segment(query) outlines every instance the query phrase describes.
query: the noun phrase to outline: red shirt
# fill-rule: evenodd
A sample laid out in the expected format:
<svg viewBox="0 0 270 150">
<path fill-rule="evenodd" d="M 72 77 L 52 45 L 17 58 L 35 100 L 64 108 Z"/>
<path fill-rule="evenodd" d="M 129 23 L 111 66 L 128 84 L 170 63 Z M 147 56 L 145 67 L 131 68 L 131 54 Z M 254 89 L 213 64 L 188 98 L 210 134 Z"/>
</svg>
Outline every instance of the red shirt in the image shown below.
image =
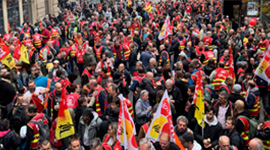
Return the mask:
<svg viewBox="0 0 270 150">
<path fill-rule="evenodd" d="M 74 108 L 78 106 L 78 98 L 81 96 L 79 94 L 75 93 L 73 94 L 71 94 L 67 95 L 67 104 L 68 108 Z"/>
<path fill-rule="evenodd" d="M 47 43 L 49 39 L 51 34 L 49 30 L 48 29 L 44 29 L 41 31 L 41 35 L 46 36 L 48 37 L 46 38 L 42 38 L 42 43 L 45 44 Z"/>
<path fill-rule="evenodd" d="M 187 13 L 191 13 L 192 9 L 191 6 L 186 6 L 186 11 Z"/>
</svg>

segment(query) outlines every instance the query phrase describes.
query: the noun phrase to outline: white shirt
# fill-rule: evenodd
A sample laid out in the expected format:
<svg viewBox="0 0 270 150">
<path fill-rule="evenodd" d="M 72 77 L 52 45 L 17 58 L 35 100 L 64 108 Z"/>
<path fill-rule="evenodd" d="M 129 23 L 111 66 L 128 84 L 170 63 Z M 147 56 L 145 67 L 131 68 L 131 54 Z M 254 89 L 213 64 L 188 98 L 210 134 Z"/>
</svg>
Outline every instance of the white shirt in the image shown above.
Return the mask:
<svg viewBox="0 0 270 150">
<path fill-rule="evenodd" d="M 29 96 L 30 98 L 33 93 L 38 93 L 44 90 L 46 88 L 40 87 L 36 87 L 35 91 L 32 93 L 28 90 L 24 95 L 25 96 Z M 44 101 L 44 97 L 43 94 L 41 95 L 39 95 L 38 98 L 43 101 Z"/>
<path fill-rule="evenodd" d="M 223 128 L 224 129 L 225 129 L 226 115 L 227 110 L 229 107 L 229 105 L 226 107 L 219 106 L 218 119 L 218 120 L 222 126 Z"/>
</svg>

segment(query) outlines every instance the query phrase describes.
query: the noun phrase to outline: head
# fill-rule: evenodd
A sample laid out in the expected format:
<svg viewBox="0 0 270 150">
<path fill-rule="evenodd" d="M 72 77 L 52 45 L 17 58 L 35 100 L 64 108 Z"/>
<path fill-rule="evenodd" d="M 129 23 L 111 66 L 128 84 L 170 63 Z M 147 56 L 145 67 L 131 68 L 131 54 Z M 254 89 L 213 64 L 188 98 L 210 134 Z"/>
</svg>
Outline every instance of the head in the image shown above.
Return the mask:
<svg viewBox="0 0 270 150">
<path fill-rule="evenodd" d="M 29 79 L 28 86 L 29 90 L 32 94 L 36 89 L 36 84 L 34 80 L 32 78 L 30 81 Z"/>
<path fill-rule="evenodd" d="M 234 108 L 237 114 L 243 112 L 244 110 L 244 105 L 245 105 L 243 101 L 241 100 L 237 100 L 235 103 L 235 108 Z"/>
<path fill-rule="evenodd" d="M 121 63 L 118 68 L 118 71 L 123 72 L 125 69 L 125 67 L 123 63 Z"/>
<path fill-rule="evenodd" d="M 262 141 L 261 140 L 257 138 L 253 138 L 249 143 L 248 148 L 250 150 L 264 150 Z"/>
<path fill-rule="evenodd" d="M 168 92 L 171 92 L 173 89 L 173 83 L 171 79 L 167 79 L 165 84 L 166 86 L 166 90 L 167 88 Z"/>
<path fill-rule="evenodd" d="M 151 67 L 156 67 L 157 63 L 155 58 L 150 58 L 149 62 Z"/>
<path fill-rule="evenodd" d="M 206 119 L 210 122 L 212 122 L 214 119 L 214 115 L 215 117 L 216 112 L 215 108 L 213 106 L 209 106 L 205 108 L 207 109 L 205 111 L 206 115 Z"/>
<path fill-rule="evenodd" d="M 118 91 L 118 86 L 115 84 L 111 84 L 108 89 L 108 91 L 109 95 L 113 97 L 117 95 Z"/>
<path fill-rule="evenodd" d="M 139 142 L 139 150 L 151 150 L 152 144 L 147 138 L 142 138 Z"/>
<path fill-rule="evenodd" d="M 51 145 L 49 140 L 46 139 L 40 142 L 40 150 L 51 150 Z"/>
<path fill-rule="evenodd" d="M 232 86 L 233 84 L 233 78 L 230 76 L 228 76 L 225 81 L 225 82 L 228 86 Z"/>
<path fill-rule="evenodd" d="M 219 97 L 219 99 L 218 100 L 221 105 L 226 105 L 228 102 L 228 98 L 229 96 L 227 92 L 224 91 L 220 92 Z"/>
<path fill-rule="evenodd" d="M 99 138 L 95 138 L 91 140 L 90 141 L 90 145 L 89 143 L 90 150 L 103 150 L 101 140 Z"/>
<path fill-rule="evenodd" d="M 90 108 L 86 108 L 86 110 L 85 108 L 82 114 L 82 119 L 84 123 L 84 124 L 89 125 L 93 119 L 94 117 L 92 110 Z"/>
<path fill-rule="evenodd" d="M 146 102 L 149 98 L 149 92 L 146 90 L 142 90 L 141 93 L 141 99 Z"/>
<path fill-rule="evenodd" d="M 182 133 L 187 129 L 188 119 L 184 116 L 179 116 L 177 119 L 177 128 L 178 132 Z"/>
<path fill-rule="evenodd" d="M 38 110 L 37 112 L 37 108 L 34 104 L 30 104 L 26 106 L 28 107 L 25 108 L 25 115 L 27 120 L 30 120 L 37 114 Z"/>
<path fill-rule="evenodd" d="M 159 143 L 162 150 L 168 150 L 170 143 L 170 135 L 167 133 L 163 132 L 160 134 Z"/>
<path fill-rule="evenodd" d="M 219 140 L 219 144 L 220 150 L 229 150 L 230 148 L 230 141 L 229 137 L 228 137 L 224 135 L 222 136 L 220 136 Z"/>
<path fill-rule="evenodd" d="M 191 149 L 193 148 L 194 136 L 192 133 L 188 132 L 185 133 L 179 138 L 184 148 Z"/>
<path fill-rule="evenodd" d="M 154 78 L 154 74 L 151 72 L 147 72 L 146 74 L 146 78 L 150 81 L 152 81 Z"/>
<path fill-rule="evenodd" d="M 110 136 L 111 137 L 116 137 L 117 132 L 118 124 L 117 122 L 112 122 L 108 127 L 108 133 Z"/>
<path fill-rule="evenodd" d="M 53 63 L 53 68 L 57 69 L 58 67 L 59 69 L 60 62 L 58 60 L 54 60 Z"/>
<path fill-rule="evenodd" d="M 228 117 L 227 117 L 225 125 L 225 129 L 229 131 L 229 132 L 233 130 L 235 127 L 236 123 L 236 119 L 234 117 L 230 116 Z"/>
<path fill-rule="evenodd" d="M 193 97 L 195 90 L 195 86 L 194 85 L 190 85 L 188 88 L 188 89 L 187 93 L 189 97 Z"/>
<path fill-rule="evenodd" d="M 55 84 L 55 93 L 57 94 L 61 94 L 62 90 L 62 84 L 58 82 L 56 83 Z"/>
<path fill-rule="evenodd" d="M 69 142 L 69 148 L 72 150 L 80 150 L 81 146 L 80 142 L 80 138 L 76 135 L 72 135 L 74 136 L 70 137 Z"/>
<path fill-rule="evenodd" d="M 224 57 L 229 57 L 229 50 L 227 48 L 224 52 Z"/>
</svg>

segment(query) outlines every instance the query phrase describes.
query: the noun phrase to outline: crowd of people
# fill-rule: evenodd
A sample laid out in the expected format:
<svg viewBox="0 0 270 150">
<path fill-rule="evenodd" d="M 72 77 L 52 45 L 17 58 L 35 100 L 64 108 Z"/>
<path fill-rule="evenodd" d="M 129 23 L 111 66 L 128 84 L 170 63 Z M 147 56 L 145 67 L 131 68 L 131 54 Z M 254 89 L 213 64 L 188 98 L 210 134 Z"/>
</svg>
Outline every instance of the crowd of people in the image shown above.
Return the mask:
<svg viewBox="0 0 270 150">
<path fill-rule="evenodd" d="M 255 20 L 245 17 L 241 23 L 228 16 L 223 15 L 223 1 L 217 0 L 208 1 L 204 0 L 164 1 L 155 2 L 131 0 L 125 1 L 102 1 L 98 2 L 83 0 L 79 3 L 75 1 L 59 0 L 59 15 L 50 14 L 32 24 L 26 22 L 20 27 L 12 27 L 8 32 L 1 35 L 1 44 L 6 45 L 16 64 L 13 68 L 3 64 L 0 73 L 1 77 L 0 86 L 0 108 L 1 112 L 0 131 L 0 149 L 7 150 L 103 150 L 124 150 L 117 138 L 118 119 L 121 101 L 118 97 L 121 93 L 125 98 L 128 110 L 134 121 L 137 133 L 136 138 L 140 150 L 181 150 L 178 146 L 170 140 L 170 135 L 164 132 L 160 134 L 159 141 L 154 143 L 145 137 L 165 90 L 168 92 L 175 132 L 184 148 L 188 150 L 236 150 L 257 150 L 270 149 L 270 124 L 269 83 L 253 73 L 269 49 L 269 39 L 259 19 Z M 66 90 L 66 105 L 67 105 L 76 131 L 74 135 L 58 140 L 55 135 L 58 113 L 61 97 Z M 197 81 L 202 79 L 205 108 L 204 128 L 200 126 L 194 116 L 196 108 L 194 101 L 195 90 Z M 158 38 L 167 15 L 172 26 L 172 34 L 162 39 Z M 230 60 L 233 56 L 235 78 L 229 75 Z M 28 50 L 24 53 L 19 53 L 24 45 Z M 36 97 L 40 100 L 39 105 L 35 101 Z M 201 79 L 198 79 L 200 73 Z"/>
</svg>

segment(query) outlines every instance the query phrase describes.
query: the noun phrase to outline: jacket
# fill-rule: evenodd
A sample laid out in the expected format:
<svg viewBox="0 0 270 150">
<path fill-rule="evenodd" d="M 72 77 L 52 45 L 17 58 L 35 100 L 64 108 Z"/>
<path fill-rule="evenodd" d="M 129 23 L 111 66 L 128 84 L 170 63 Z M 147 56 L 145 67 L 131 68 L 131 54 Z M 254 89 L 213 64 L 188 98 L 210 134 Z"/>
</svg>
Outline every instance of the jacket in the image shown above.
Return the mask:
<svg viewBox="0 0 270 150">
<path fill-rule="evenodd" d="M 175 103 L 173 103 L 174 106 L 176 110 L 177 114 L 177 116 L 182 115 L 184 114 L 184 110 L 182 106 L 185 106 L 185 103 L 184 103 L 181 91 L 177 87 L 173 85 L 173 87 L 172 91 L 168 91 L 168 96 L 172 98 L 173 101 L 174 99 Z"/>
<path fill-rule="evenodd" d="M 152 107 L 155 103 L 156 97 L 156 91 L 157 93 L 158 89 L 161 89 L 161 86 L 159 86 L 155 89 L 152 83 L 152 82 L 145 78 L 143 78 L 140 84 L 140 88 L 143 90 L 144 89 L 148 91 L 149 93 L 149 98 L 150 104 Z"/>
<path fill-rule="evenodd" d="M 204 100 L 208 102 L 212 102 L 211 101 L 213 97 L 212 96 L 212 92 L 216 90 L 215 89 L 213 85 L 211 84 L 209 84 L 205 86 L 204 91 Z"/>
<path fill-rule="evenodd" d="M 147 108 L 145 108 L 143 104 L 143 100 L 140 98 L 141 99 L 137 99 L 139 100 L 137 101 L 135 106 L 136 120 L 137 125 L 142 125 L 146 123 L 149 119 L 149 115 L 151 112 L 152 111 L 147 112 Z M 150 104 L 149 105 L 150 107 Z"/>
<path fill-rule="evenodd" d="M 92 111 L 92 112 L 94 116 L 94 117 L 88 126 L 89 127 L 88 132 L 88 143 L 89 144 L 89 141 L 94 138 L 98 136 L 98 133 L 99 127 L 102 121 L 98 116 L 98 114 L 96 112 Z M 90 146 L 86 143 L 85 144 L 84 137 L 85 130 L 87 127 L 85 126 L 87 126 L 82 119 L 82 117 L 81 117 L 79 122 L 78 131 L 79 136 L 81 141 L 83 144 L 83 145 Z"/>
<path fill-rule="evenodd" d="M 64 79 L 68 76 L 67 71 L 62 67 L 60 65 L 58 69 L 62 71 L 63 72 L 62 79 Z M 54 76 L 53 77 L 53 73 L 55 69 L 56 68 L 53 68 L 49 71 L 48 76 L 51 80 Z"/>
<path fill-rule="evenodd" d="M 228 130 L 224 130 L 224 135 L 228 136 L 230 140 L 230 144 L 237 147 L 239 150 L 241 149 L 245 149 L 244 148 L 245 145 L 243 140 L 241 136 L 236 130 L 235 127 L 230 133 Z"/>
<path fill-rule="evenodd" d="M 20 137 L 18 137 L 14 131 L 11 131 L 10 129 L 6 131 L 0 131 L 0 138 L 2 141 L 3 146 L 5 150 L 16 150 L 19 145 L 21 144 L 21 140 Z"/>
<path fill-rule="evenodd" d="M 93 62 L 96 63 L 96 60 L 94 54 L 93 55 L 90 51 L 86 51 L 83 56 L 84 65 L 86 68 L 89 64 Z"/>
</svg>

